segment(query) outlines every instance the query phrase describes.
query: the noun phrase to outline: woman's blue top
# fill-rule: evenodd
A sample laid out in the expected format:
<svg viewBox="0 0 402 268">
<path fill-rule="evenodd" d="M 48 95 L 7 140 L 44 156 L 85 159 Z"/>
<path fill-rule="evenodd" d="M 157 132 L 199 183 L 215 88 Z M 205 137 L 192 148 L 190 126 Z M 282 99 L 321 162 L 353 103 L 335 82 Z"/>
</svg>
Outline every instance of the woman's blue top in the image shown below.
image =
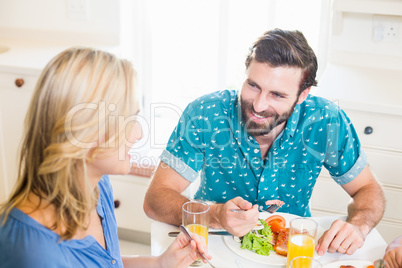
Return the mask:
<svg viewBox="0 0 402 268">
<path fill-rule="evenodd" d="M 29 216 L 16 208 L 12 210 L 5 224 L 1 224 L 3 217 L 0 217 L 0 267 L 6 268 L 43 267 L 71 267 L 75 268 L 82 267 L 123 267 L 120 252 L 116 221 L 114 213 L 114 204 L 112 187 L 108 176 L 103 176 L 98 184 L 99 192 L 99 199 L 97 205 L 97 212 L 101 219 L 106 243 L 106 250 L 90 235 L 80 240 L 74 240 L 60 241 L 60 236 L 51 230 L 45 227 Z"/>
</svg>

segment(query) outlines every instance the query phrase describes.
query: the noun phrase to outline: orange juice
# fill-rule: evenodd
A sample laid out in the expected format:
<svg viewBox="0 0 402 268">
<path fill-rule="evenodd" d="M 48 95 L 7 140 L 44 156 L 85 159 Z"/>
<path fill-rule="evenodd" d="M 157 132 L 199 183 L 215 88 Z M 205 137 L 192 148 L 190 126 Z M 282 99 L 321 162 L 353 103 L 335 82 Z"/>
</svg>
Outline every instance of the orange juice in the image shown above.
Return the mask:
<svg viewBox="0 0 402 268">
<path fill-rule="evenodd" d="M 313 257 L 314 253 L 315 243 L 315 239 L 312 237 L 308 235 L 302 234 L 295 234 L 290 237 L 288 245 L 287 267 L 289 267 L 289 264 L 292 259 L 296 257 L 301 256 Z M 309 267 L 308 263 L 307 265 L 300 264 L 300 267 Z"/>
<path fill-rule="evenodd" d="M 195 233 L 205 238 L 206 244 L 208 244 L 208 228 L 206 226 L 198 224 L 190 224 L 186 226 L 190 232 Z"/>
</svg>

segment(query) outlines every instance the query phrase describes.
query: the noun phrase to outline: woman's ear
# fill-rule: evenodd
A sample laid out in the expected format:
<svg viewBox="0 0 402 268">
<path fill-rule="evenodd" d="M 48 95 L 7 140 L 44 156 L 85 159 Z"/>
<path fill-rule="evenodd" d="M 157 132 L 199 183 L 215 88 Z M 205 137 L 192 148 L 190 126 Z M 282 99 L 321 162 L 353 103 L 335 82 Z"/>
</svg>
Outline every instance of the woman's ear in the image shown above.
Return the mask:
<svg viewBox="0 0 402 268">
<path fill-rule="evenodd" d="M 307 97 L 311 89 L 311 87 L 307 87 L 309 88 L 304 89 L 300 94 L 298 98 L 297 104 L 301 104 Z"/>
</svg>

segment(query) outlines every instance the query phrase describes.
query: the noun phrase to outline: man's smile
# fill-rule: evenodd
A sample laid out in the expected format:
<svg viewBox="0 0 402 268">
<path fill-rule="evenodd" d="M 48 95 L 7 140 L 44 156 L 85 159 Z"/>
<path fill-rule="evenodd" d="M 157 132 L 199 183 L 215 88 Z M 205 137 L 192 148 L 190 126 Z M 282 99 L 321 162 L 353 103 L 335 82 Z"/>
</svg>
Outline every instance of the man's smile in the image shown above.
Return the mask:
<svg viewBox="0 0 402 268">
<path fill-rule="evenodd" d="M 250 117 L 252 120 L 258 123 L 262 123 L 268 120 L 273 116 L 269 115 L 261 115 L 251 111 L 249 111 Z"/>
</svg>

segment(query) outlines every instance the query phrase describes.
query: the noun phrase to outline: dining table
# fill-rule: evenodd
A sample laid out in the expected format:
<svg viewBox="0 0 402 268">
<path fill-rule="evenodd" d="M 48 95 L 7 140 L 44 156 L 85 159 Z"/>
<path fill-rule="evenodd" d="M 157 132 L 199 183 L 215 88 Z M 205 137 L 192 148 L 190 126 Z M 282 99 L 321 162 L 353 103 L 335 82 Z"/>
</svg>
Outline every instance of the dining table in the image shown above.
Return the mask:
<svg viewBox="0 0 402 268">
<path fill-rule="evenodd" d="M 208 240 L 208 251 L 212 258 L 210 261 L 216 268 L 259 268 L 276 267 L 274 268 L 285 267 L 282 265 L 272 264 L 253 261 L 249 258 L 244 257 L 230 249 L 225 241 L 225 237 L 218 235 L 209 235 Z M 333 253 L 326 252 L 323 256 L 317 256 L 317 258 L 322 265 L 329 267 L 333 263 L 341 261 L 349 262 L 356 261 L 368 261 L 372 262 L 383 257 L 387 244 L 379 232 L 374 228 L 365 239 L 364 245 L 351 255 L 343 254 L 337 252 Z M 168 232 L 179 231 L 179 227 L 156 221 L 151 223 L 151 254 L 155 256 L 161 255 L 169 246 L 174 241 L 174 237 L 169 237 Z M 341 219 L 345 220 L 346 216 L 326 216 L 322 217 L 311 217 L 326 231 L 336 219 Z M 204 264 L 198 267 L 210 267 L 209 264 Z"/>
</svg>

